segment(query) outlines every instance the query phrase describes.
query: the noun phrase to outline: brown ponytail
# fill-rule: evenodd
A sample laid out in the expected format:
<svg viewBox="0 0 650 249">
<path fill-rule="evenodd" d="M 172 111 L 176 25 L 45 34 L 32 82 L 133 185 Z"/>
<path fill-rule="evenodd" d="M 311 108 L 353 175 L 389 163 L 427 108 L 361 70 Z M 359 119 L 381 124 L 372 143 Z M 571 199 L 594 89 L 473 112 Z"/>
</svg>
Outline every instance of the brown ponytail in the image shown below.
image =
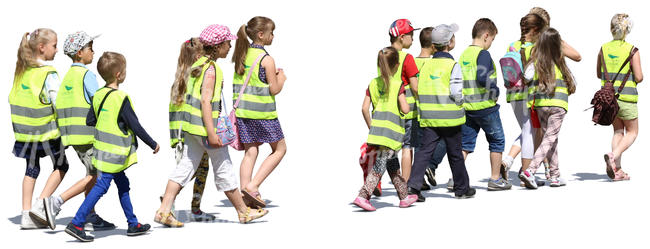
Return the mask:
<svg viewBox="0 0 650 249">
<path fill-rule="evenodd" d="M 576 88 L 573 76 L 566 63 L 561 48 L 562 40 L 558 31 L 553 28 L 547 28 L 540 36 L 538 43 L 535 47 L 536 51 L 534 55 L 535 67 L 538 77 L 539 84 L 538 87 L 538 92 L 542 92 L 549 95 L 554 95 L 556 84 L 555 67 L 556 65 L 563 75 L 564 80 L 566 84 L 569 95 L 575 92 Z"/>
<path fill-rule="evenodd" d="M 269 18 L 260 16 L 256 16 L 249 20 L 247 24 L 241 26 L 237 33 L 237 39 L 233 56 L 232 61 L 235 65 L 235 72 L 240 75 L 244 74 L 244 65 L 247 52 L 250 45 L 248 38 L 254 42 L 258 41 L 257 33 L 271 30 L 271 31 L 275 29 L 275 25 L 273 21 Z"/>
<path fill-rule="evenodd" d="M 399 56 L 398 52 L 395 48 L 391 47 L 387 47 L 379 51 L 378 56 L 378 66 L 380 70 L 380 75 L 382 79 L 383 83 L 382 91 L 388 94 L 390 87 L 390 80 L 396 72 L 399 64 Z"/>
<path fill-rule="evenodd" d="M 175 105 L 179 105 L 184 102 L 184 97 L 186 92 L 188 79 L 190 74 L 190 68 L 196 59 L 198 54 L 199 56 L 202 52 L 203 48 L 202 44 L 198 38 L 192 38 L 182 44 L 177 64 L 177 70 L 175 76 L 174 82 L 172 86 L 171 91 L 170 101 Z"/>
<path fill-rule="evenodd" d="M 51 40 L 56 38 L 56 34 L 53 30 L 46 28 L 39 28 L 31 33 L 27 32 L 22 37 L 17 54 L 17 59 L 15 72 L 14 77 L 18 78 L 21 77 L 25 70 L 29 67 L 35 67 L 39 66 L 36 59 L 38 52 L 38 45 L 46 43 Z"/>
</svg>

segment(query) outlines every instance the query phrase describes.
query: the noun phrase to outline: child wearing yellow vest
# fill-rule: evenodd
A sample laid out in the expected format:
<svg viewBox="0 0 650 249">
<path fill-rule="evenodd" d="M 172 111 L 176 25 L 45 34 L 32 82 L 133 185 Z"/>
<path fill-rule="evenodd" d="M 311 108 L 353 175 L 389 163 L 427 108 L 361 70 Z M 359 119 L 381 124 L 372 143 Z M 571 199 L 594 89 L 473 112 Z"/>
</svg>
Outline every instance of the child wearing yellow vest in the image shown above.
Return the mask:
<svg viewBox="0 0 650 249">
<path fill-rule="evenodd" d="M 133 208 L 130 199 L 130 182 L 124 171 L 137 162 L 136 150 L 138 146 L 136 136 L 146 143 L 153 151 L 154 155 L 158 152 L 160 147 L 141 126 L 135 114 L 131 99 L 125 92 L 118 90 L 119 85 L 123 83 L 126 77 L 126 60 L 123 55 L 113 52 L 105 52 L 98 61 L 97 67 L 100 74 L 107 84 L 96 92 L 86 119 L 86 125 L 95 126 L 95 132 L 93 146 L 93 158 L 92 162 L 99 172 L 99 178 L 70 223 L 66 227 L 65 232 L 82 242 L 88 242 L 93 241 L 94 237 L 86 235 L 83 225 L 88 215 L 98 201 L 108 190 L 112 181 L 115 181 L 121 206 L 127 219 L 128 227 L 126 232 L 127 236 L 135 236 L 145 234 L 150 228 L 150 224 L 141 224 L 133 212 Z"/>
<path fill-rule="evenodd" d="M 614 135 L 612 139 L 612 151 L 605 154 L 606 170 L 608 176 L 614 181 L 629 180 L 630 176 L 621 169 L 621 159 L 623 152 L 627 150 L 633 143 L 637 136 L 639 127 L 638 122 L 638 109 L 637 105 L 638 97 L 637 84 L 643 82 L 643 75 L 640 60 L 640 56 L 638 51 L 634 54 L 628 64 L 622 69 L 618 78 L 614 78 L 624 62 L 630 55 L 635 46 L 625 41 L 625 39 L 630 32 L 632 27 L 632 22 L 628 14 L 617 14 L 611 19 L 610 30 L 614 40 L 602 45 L 599 57 L 604 59 L 604 62 L 598 59 L 596 75 L 605 83 L 605 79 L 603 69 L 605 65 L 609 74 L 609 78 L 614 84 L 614 89 L 619 95 L 617 101 L 620 109 L 614 122 L 613 123 Z M 619 92 L 624 76 L 630 71 L 630 75 L 625 84 L 624 88 Z"/>
<path fill-rule="evenodd" d="M 235 64 L 235 71 L 233 81 L 233 103 L 237 100 L 245 79 L 252 69 L 250 80 L 244 91 L 236 111 L 238 134 L 245 149 L 245 154 L 240 167 L 241 190 L 248 206 L 264 208 L 266 204 L 259 193 L 259 187 L 278 165 L 286 153 L 287 149 L 282 129 L 277 115 L 275 96 L 280 93 L 286 81 L 286 77 L 283 70 L 276 67 L 275 61 L 267 52 L 264 47 L 273 43 L 275 24 L 269 17 L 256 16 L 240 27 L 237 34 L 238 38 L 232 60 Z M 263 162 L 253 178 L 253 170 L 259 151 L 259 146 L 267 142 L 271 148 L 272 152 Z M 255 68 L 250 67 L 261 56 Z M 253 43 L 248 42 L 249 37 Z"/>
<path fill-rule="evenodd" d="M 379 51 L 378 60 L 378 66 L 380 70 L 380 76 L 372 80 L 368 88 L 370 95 L 364 98 L 363 111 L 369 109 L 371 102 L 373 106 L 372 118 L 368 120 L 367 115 L 363 115 L 369 128 L 368 145 L 379 147 L 372 153 L 377 153 L 375 162 L 369 171 L 363 186 L 353 203 L 366 211 L 376 211 L 369 200 L 372 192 L 376 187 L 384 172 L 387 171 L 394 185 L 400 200 L 399 206 L 403 208 L 410 206 L 417 200 L 417 195 L 408 195 L 404 179 L 399 174 L 399 165 L 388 162 L 397 158 L 397 152 L 401 149 L 404 137 L 404 120 L 402 116 L 409 112 L 410 108 L 406 100 L 405 89 L 401 83 L 400 76 L 397 72 L 400 64 L 398 51 L 392 47 L 387 47 Z"/>
<path fill-rule="evenodd" d="M 566 65 L 562 51 L 562 40 L 558 31 L 553 28 L 547 28 L 540 36 L 532 53 L 531 63 L 527 66 L 524 76 L 529 83 L 528 100 L 528 105 L 536 111 L 540 122 L 543 135 L 542 142 L 535 152 L 534 157 L 528 169 L 521 171 L 519 177 L 528 189 L 537 189 L 537 184 L 534 175 L 536 170 L 545 159 L 549 161 L 550 177 L 550 186 L 557 187 L 566 185 L 565 181 L 560 178 L 558 154 L 557 149 L 558 137 L 561 126 L 568 109 L 568 101 L 569 95 L 573 94 L 576 88 L 573 76 Z"/>
<path fill-rule="evenodd" d="M 86 176 L 60 195 L 44 198 L 47 216 L 51 218 L 51 225 L 60 211 L 62 205 L 70 199 L 82 193 L 88 194 L 97 181 L 97 170 L 92 164 L 94 134 L 95 130 L 93 126 L 87 126 L 85 119 L 89 111 L 92 98 L 98 88 L 96 75 L 85 66 L 92 63 L 94 54 L 92 46 L 95 38 L 82 31 L 69 35 L 64 42 L 64 53 L 72 59 L 73 63 L 63 79 L 59 92 L 56 105 L 57 119 L 64 147 L 72 146 L 86 169 Z M 102 219 L 93 209 L 87 218 L 87 221 L 94 231 L 115 229 L 115 225 Z M 50 227 L 54 229 L 54 225 Z"/>
<path fill-rule="evenodd" d="M 177 98 L 184 95 L 186 100 L 183 105 L 182 127 L 185 146 L 183 150 L 182 157 L 170 175 L 162 202 L 159 209 L 155 214 L 154 221 L 168 227 L 183 227 L 183 223 L 177 220 L 171 211 L 171 206 L 182 187 L 189 182 L 199 166 L 204 153 L 208 153 L 213 165 L 216 190 L 223 191 L 238 213 L 239 223 L 246 223 L 266 215 L 268 211 L 261 209 L 252 209 L 246 206 L 239 192 L 237 180 L 228 151 L 228 147 L 223 145 L 221 140 L 216 131 L 217 120 L 221 111 L 221 95 L 223 84 L 223 73 L 216 63 L 217 59 L 226 57 L 231 47 L 230 41 L 237 39 L 226 26 L 214 24 L 209 26 L 203 30 L 199 38 L 203 46 L 202 57 L 192 65 L 191 77 L 187 84 L 184 94 L 180 94 L 182 90 L 173 93 Z"/>
<path fill-rule="evenodd" d="M 52 195 L 64 177 L 69 167 L 61 141 L 60 132 L 56 123 L 56 114 L 54 108 L 60 83 L 55 67 L 47 65 L 47 61 L 53 60 L 57 51 L 57 35 L 53 30 L 45 28 L 39 28 L 30 33 L 25 33 L 20 43 L 13 84 L 9 97 L 12 124 L 16 141 L 13 148 L 13 154 L 17 157 L 26 159 L 26 170 L 22 185 L 22 208 L 21 229 L 27 229 L 44 228 L 49 226 L 53 229 L 53 220 L 50 224 L 45 207 L 45 199 Z M 48 156 L 51 158 L 54 169 L 50 175 L 38 199 L 32 203 L 32 197 L 36 180 L 40 172 L 40 158 Z"/>
<path fill-rule="evenodd" d="M 191 72 L 189 67 L 202 56 L 203 50 L 203 45 L 198 37 L 193 37 L 182 43 L 174 82 L 171 88 L 171 97 L 169 112 L 170 136 L 170 142 L 172 149 L 176 149 L 177 162 L 179 162 L 182 156 L 182 150 L 185 149 L 183 145 L 183 134 L 181 130 L 181 123 L 183 119 L 182 107 L 185 102 L 186 92 L 187 86 Z M 209 163 L 210 159 L 208 154 L 204 152 L 199 165 L 194 176 L 193 196 L 192 194 L 190 221 L 211 221 L 217 219 L 214 215 L 203 212 L 200 208 L 202 198 L 209 169 Z M 175 211 L 172 204 L 172 212 Z M 163 198 L 161 195 L 161 202 Z"/>
</svg>

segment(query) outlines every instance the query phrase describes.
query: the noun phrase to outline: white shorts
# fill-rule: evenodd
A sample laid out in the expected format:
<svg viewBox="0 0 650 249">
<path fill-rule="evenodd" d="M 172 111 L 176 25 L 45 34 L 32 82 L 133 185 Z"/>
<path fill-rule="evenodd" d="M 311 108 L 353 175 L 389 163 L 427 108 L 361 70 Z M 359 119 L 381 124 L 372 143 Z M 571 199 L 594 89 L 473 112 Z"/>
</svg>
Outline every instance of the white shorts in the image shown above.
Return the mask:
<svg viewBox="0 0 650 249">
<path fill-rule="evenodd" d="M 214 175 L 214 180 L 217 190 L 222 191 L 229 191 L 238 188 L 239 183 L 229 156 L 228 150 L 228 146 L 217 148 L 203 146 L 202 137 L 189 134 L 185 134 L 185 147 L 183 151 L 183 155 L 180 161 L 170 175 L 169 180 L 173 181 L 183 186 L 190 182 L 196 171 L 201 161 L 204 152 L 207 152 L 212 163 L 212 167 Z"/>
</svg>

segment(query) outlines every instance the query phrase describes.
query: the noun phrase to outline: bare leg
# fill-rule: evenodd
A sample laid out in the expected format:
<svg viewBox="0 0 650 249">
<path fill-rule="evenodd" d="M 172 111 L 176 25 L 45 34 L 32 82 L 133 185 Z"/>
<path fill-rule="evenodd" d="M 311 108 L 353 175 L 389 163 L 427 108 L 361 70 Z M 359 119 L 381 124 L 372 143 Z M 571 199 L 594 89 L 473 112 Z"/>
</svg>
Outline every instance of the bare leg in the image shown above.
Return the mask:
<svg viewBox="0 0 650 249">
<path fill-rule="evenodd" d="M 92 185 L 93 187 L 95 180 L 96 182 L 96 177 L 90 176 L 86 176 L 80 180 L 60 195 L 64 202 L 68 201 L 69 199 L 73 198 L 73 197 L 85 192 L 89 189 L 92 189 Z M 90 186 L 90 188 L 87 187 Z"/>
<path fill-rule="evenodd" d="M 160 206 L 159 211 L 164 214 L 170 212 L 171 210 L 172 205 L 177 195 L 180 191 L 182 187 L 181 185 L 171 180 L 168 180 L 168 184 L 167 184 L 164 196 Z"/>
<path fill-rule="evenodd" d="M 508 154 L 509 156 L 513 158 L 513 159 L 517 157 L 521 151 L 521 147 L 516 145 L 513 145 L 510 150 Z"/>
<path fill-rule="evenodd" d="M 628 149 L 634 142 L 637 136 L 638 132 L 638 119 L 634 119 L 632 120 L 623 120 L 625 127 L 625 134 L 618 144 L 613 150 L 614 157 L 618 160 L 622 157 L 622 153 Z M 621 166 L 620 164 L 616 165 L 620 168 Z"/>
<path fill-rule="evenodd" d="M 253 144 L 244 144 L 245 148 L 245 154 L 240 165 L 240 182 L 242 190 L 246 190 L 246 186 L 251 182 L 253 169 L 259 152 L 259 143 L 255 143 Z"/>
<path fill-rule="evenodd" d="M 28 176 L 24 176 L 23 182 L 22 185 L 22 210 L 31 210 L 32 199 L 35 183 L 36 183 L 36 179 Z"/>
<path fill-rule="evenodd" d="M 502 153 L 500 152 L 490 152 L 491 173 L 491 179 L 496 180 L 500 178 L 500 173 L 502 157 Z"/>
<path fill-rule="evenodd" d="M 39 198 L 41 199 L 44 198 L 51 196 L 57 188 L 61 182 L 65 175 L 65 173 L 60 170 L 54 170 L 48 179 L 44 188 Z"/>
<path fill-rule="evenodd" d="M 408 182 L 408 180 L 410 176 L 412 166 L 413 150 L 411 149 L 402 149 L 402 162 L 401 167 L 402 165 L 402 170 L 401 175 L 405 182 Z"/>
<path fill-rule="evenodd" d="M 239 214 L 240 213 L 245 213 L 247 209 L 247 206 L 245 205 L 240 192 L 237 188 L 236 189 L 228 191 L 224 191 L 224 193 L 229 200 L 233 205 Z"/>
<path fill-rule="evenodd" d="M 247 184 L 245 190 L 248 191 L 256 192 L 262 183 L 278 165 L 281 161 L 286 153 L 287 149 L 285 139 L 280 140 L 280 141 L 270 144 L 272 151 L 272 153 L 265 159 L 252 180 L 252 181 Z"/>
</svg>

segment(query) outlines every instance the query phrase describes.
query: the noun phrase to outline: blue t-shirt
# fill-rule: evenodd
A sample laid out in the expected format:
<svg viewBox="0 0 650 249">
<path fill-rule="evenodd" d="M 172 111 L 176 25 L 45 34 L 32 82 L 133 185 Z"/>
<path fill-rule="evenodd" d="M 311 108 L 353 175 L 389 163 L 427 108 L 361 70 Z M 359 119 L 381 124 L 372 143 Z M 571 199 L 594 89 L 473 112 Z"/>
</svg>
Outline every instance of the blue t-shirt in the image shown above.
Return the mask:
<svg viewBox="0 0 650 249">
<path fill-rule="evenodd" d="M 91 70 L 88 70 L 84 77 L 83 83 L 84 89 L 84 96 L 87 102 L 87 103 L 91 103 L 91 99 L 99 88 L 96 76 Z M 73 63 L 72 66 L 80 66 L 86 68 L 87 68 L 85 64 L 81 63 Z"/>
</svg>

